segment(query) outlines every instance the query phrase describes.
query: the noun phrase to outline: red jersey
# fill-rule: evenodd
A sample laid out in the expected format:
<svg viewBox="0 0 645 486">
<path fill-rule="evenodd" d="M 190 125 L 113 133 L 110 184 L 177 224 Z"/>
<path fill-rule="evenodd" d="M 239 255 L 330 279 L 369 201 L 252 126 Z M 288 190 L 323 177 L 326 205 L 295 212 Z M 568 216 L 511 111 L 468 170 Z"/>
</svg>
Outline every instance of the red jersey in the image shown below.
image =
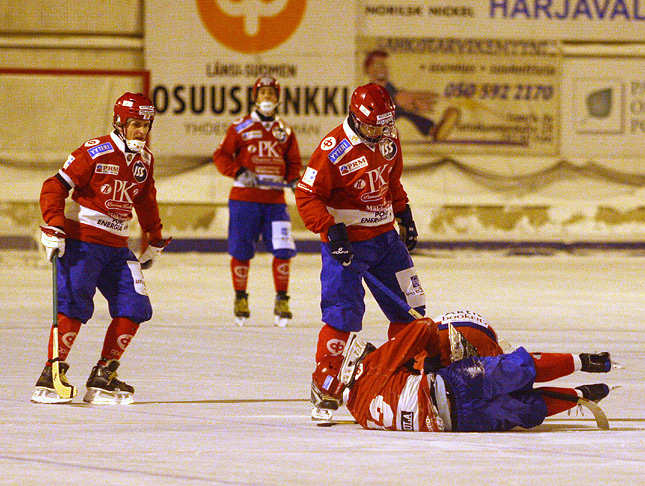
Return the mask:
<svg viewBox="0 0 645 486">
<path fill-rule="evenodd" d="M 367 356 L 359 366 L 356 375 L 356 380 L 349 393 L 349 397 L 346 404 L 348 409 L 357 422 L 365 428 L 378 429 L 435 432 L 444 430 L 442 420 L 433 402 L 427 375 L 413 373 L 402 365 L 412 359 L 416 359 L 422 362 L 427 353 L 427 347 L 431 340 L 431 329 L 425 320 L 418 320 L 411 323 L 395 337 Z"/>
<path fill-rule="evenodd" d="M 343 222 L 347 227 L 351 241 L 364 241 L 394 229 L 395 214 L 404 210 L 409 199 L 400 181 L 403 165 L 401 146 L 397 137 L 384 137 L 376 146 L 371 147 L 361 141 L 346 121 L 326 136 L 314 152 L 295 192 L 298 210 L 307 228 L 315 233 L 320 233 L 322 241 L 328 241 L 326 232 L 332 225 Z"/>
<path fill-rule="evenodd" d="M 43 219 L 48 225 L 64 227 L 68 237 L 87 242 L 116 247 L 126 247 L 129 234 L 129 223 L 133 218 L 133 210 L 135 210 L 141 227 L 149 236 L 151 240 L 161 239 L 161 225 L 153 175 L 154 157 L 146 147 L 139 155 L 125 151 L 125 144 L 114 131 L 109 135 L 90 140 L 70 154 L 59 173 L 44 182 L 40 196 L 40 203 Z M 72 200 L 66 205 L 65 201 L 71 188 Z"/>
<path fill-rule="evenodd" d="M 278 117 L 271 121 L 262 121 L 256 111 L 236 121 L 229 127 L 225 136 L 214 153 L 213 160 L 220 173 L 233 179 L 240 168 L 245 167 L 254 172 L 260 181 L 283 183 L 299 178 L 302 162 L 296 138 L 292 128 Z M 285 203 L 284 190 L 280 188 L 260 187 L 246 187 L 235 181 L 228 198 L 235 200 L 264 203 Z"/>
</svg>

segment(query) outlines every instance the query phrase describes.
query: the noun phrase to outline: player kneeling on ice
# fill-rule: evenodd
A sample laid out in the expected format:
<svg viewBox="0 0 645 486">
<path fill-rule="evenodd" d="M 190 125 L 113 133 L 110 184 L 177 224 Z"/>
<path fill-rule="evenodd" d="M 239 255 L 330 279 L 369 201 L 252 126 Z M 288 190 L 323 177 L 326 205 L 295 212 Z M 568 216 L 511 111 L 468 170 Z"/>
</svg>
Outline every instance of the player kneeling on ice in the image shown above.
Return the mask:
<svg viewBox="0 0 645 486">
<path fill-rule="evenodd" d="M 145 146 L 155 113 L 153 103 L 144 94 L 127 92 L 118 99 L 114 107 L 112 133 L 86 142 L 72 153 L 57 174 L 44 182 L 40 198 L 42 216 L 48 226 L 42 228 L 42 242 L 53 265 L 53 320 L 48 349 L 48 361 L 37 383 L 32 401 L 38 403 L 65 403 L 73 400 L 77 390 L 67 382 L 66 372 L 70 367 L 65 361 L 81 327 L 92 317 L 94 309 L 93 298 L 97 288 L 107 300 L 112 319 L 106 333 L 101 354 L 86 383 L 87 392 L 83 400 L 90 403 L 132 403 L 134 390 L 132 386 L 117 379 L 118 361 L 136 333 L 141 323 L 152 318 L 152 309 L 141 270 L 148 268 L 171 239 L 163 239 L 153 176 L 153 155 Z M 140 225 L 151 242 L 138 260 L 127 245 L 129 222 L 133 219 L 133 209 L 137 214 Z M 65 201 L 71 189 L 72 201 L 66 206 Z"/>
<path fill-rule="evenodd" d="M 504 431 L 517 427 L 530 428 L 540 425 L 546 417 L 574 408 L 580 399 L 597 402 L 609 395 L 610 388 L 604 384 L 583 385 L 575 388 L 533 387 L 535 382 L 546 382 L 579 371 L 594 373 L 605 373 L 611 370 L 612 364 L 609 353 L 575 355 L 566 353 L 529 353 L 521 347 L 511 353 L 494 356 L 479 357 L 473 347 L 466 350 L 465 359 L 458 360 L 445 367 L 436 364 L 441 361 L 440 333 L 436 323 L 424 317 L 411 323 L 395 337 L 378 348 L 353 336 L 346 349 L 340 370 L 316 369 L 314 379 L 330 398 L 344 402 L 352 415 L 364 428 L 432 432 L 448 431 L 471 432 Z"/>
</svg>

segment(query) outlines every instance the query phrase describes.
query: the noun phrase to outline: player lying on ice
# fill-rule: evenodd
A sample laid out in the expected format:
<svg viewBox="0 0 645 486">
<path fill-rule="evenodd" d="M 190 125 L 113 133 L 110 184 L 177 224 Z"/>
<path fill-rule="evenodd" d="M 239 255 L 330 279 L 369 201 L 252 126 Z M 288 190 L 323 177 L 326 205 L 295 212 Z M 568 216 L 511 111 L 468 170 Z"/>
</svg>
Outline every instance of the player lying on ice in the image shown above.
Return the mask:
<svg viewBox="0 0 645 486">
<path fill-rule="evenodd" d="M 533 387 L 534 383 L 550 381 L 580 371 L 595 373 L 605 373 L 611 370 L 612 364 L 609 353 L 575 355 L 566 353 L 529 353 L 521 347 L 511 353 L 480 357 L 468 357 L 444 366 L 438 363 L 446 359 L 437 323 L 425 317 L 414 321 L 392 339 L 378 348 L 355 337 L 348 345 L 340 369 L 331 369 L 320 365 L 314 374 L 314 381 L 329 398 L 344 402 L 355 420 L 364 428 L 432 432 L 449 431 L 472 432 L 504 431 L 517 427 L 530 428 L 540 425 L 546 417 L 574 408 L 579 397 L 597 402 L 606 397 L 611 389 L 605 384 L 584 385 L 575 388 Z M 461 339 L 466 348 L 466 356 L 474 351 L 468 343 Z M 570 396 L 571 400 L 561 398 Z"/>
</svg>

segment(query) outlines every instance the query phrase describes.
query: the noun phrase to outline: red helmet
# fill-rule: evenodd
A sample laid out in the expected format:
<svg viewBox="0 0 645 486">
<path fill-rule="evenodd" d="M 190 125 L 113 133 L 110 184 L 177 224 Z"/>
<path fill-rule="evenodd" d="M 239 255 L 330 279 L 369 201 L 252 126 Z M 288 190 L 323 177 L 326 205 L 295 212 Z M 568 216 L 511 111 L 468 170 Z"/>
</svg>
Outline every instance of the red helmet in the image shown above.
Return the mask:
<svg viewBox="0 0 645 486">
<path fill-rule="evenodd" d="M 323 395 L 342 402 L 342 397 L 345 385 L 341 383 L 338 377 L 343 360 L 342 354 L 324 359 L 318 363 L 316 368 L 312 375 L 312 380 L 319 390 Z"/>
<path fill-rule="evenodd" d="M 253 100 L 256 100 L 258 91 L 260 87 L 267 86 L 274 88 L 276 92 L 276 96 L 279 100 L 281 90 L 280 85 L 276 78 L 271 75 L 263 75 L 256 80 L 253 87 Z"/>
<path fill-rule="evenodd" d="M 148 120 L 152 123 L 156 112 L 152 101 L 147 97 L 140 93 L 125 92 L 116 102 L 114 106 L 114 114 L 113 123 L 115 126 L 120 125 L 124 125 L 129 118 Z"/>
<path fill-rule="evenodd" d="M 353 93 L 350 102 L 350 117 L 355 125 L 357 133 L 362 139 L 368 143 L 377 143 L 383 135 L 384 129 L 393 127 L 395 119 L 395 105 L 386 89 L 378 84 L 372 83 L 357 87 Z M 382 130 L 377 130 L 373 127 L 378 127 Z M 360 129 L 364 126 L 363 130 Z"/>
</svg>

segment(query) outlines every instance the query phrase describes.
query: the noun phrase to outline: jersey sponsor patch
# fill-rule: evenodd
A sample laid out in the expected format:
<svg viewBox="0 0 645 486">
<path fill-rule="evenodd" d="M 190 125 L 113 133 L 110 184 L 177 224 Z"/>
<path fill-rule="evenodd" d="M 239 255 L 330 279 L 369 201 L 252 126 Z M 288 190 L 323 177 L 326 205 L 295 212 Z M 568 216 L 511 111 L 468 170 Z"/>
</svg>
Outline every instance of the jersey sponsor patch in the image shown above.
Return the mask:
<svg viewBox="0 0 645 486">
<path fill-rule="evenodd" d="M 352 147 L 352 144 L 347 139 L 343 139 L 328 155 L 328 159 L 334 164 L 338 163 L 346 154 Z"/>
<path fill-rule="evenodd" d="M 240 133 L 247 128 L 253 124 L 254 122 L 253 120 L 249 118 L 249 119 L 243 121 L 239 124 L 235 126 L 235 128 L 236 132 Z"/>
<path fill-rule="evenodd" d="M 347 175 L 360 169 L 368 166 L 368 162 L 365 156 L 362 156 L 349 162 L 343 165 L 339 166 L 339 170 L 341 175 Z"/>
<path fill-rule="evenodd" d="M 307 167 L 303 176 L 302 175 L 301 183 L 303 183 L 309 186 L 312 186 L 315 180 L 317 174 L 316 170 L 310 167 Z"/>
<path fill-rule="evenodd" d="M 86 147 L 92 147 L 97 145 L 101 142 L 97 139 L 93 139 L 88 141 L 83 145 Z"/>
<path fill-rule="evenodd" d="M 132 167 L 132 172 L 137 182 L 142 183 L 147 179 L 148 173 L 147 169 L 145 165 L 141 160 L 137 160 Z"/>
<path fill-rule="evenodd" d="M 63 169 L 65 169 L 76 159 L 70 154 L 67 158 L 63 166 Z"/>
<path fill-rule="evenodd" d="M 114 152 L 113 146 L 108 142 L 101 144 L 88 150 L 88 152 L 91 158 L 94 159 L 104 154 Z"/>
<path fill-rule="evenodd" d="M 259 130 L 253 130 L 241 134 L 242 141 L 243 140 L 258 139 L 262 137 L 262 132 Z"/>
<path fill-rule="evenodd" d="M 388 138 L 383 138 L 379 143 L 379 149 L 382 155 L 386 160 L 390 161 L 396 156 L 397 152 L 397 148 L 396 143 L 392 140 Z"/>
<path fill-rule="evenodd" d="M 119 167 L 118 165 L 110 164 L 100 164 L 100 163 L 96 165 L 95 169 L 95 173 L 101 174 L 118 175 L 119 171 Z"/>
<path fill-rule="evenodd" d="M 336 142 L 335 138 L 331 136 L 329 136 L 322 140 L 321 145 L 320 143 L 320 148 L 325 151 L 330 150 L 335 146 Z"/>
</svg>

